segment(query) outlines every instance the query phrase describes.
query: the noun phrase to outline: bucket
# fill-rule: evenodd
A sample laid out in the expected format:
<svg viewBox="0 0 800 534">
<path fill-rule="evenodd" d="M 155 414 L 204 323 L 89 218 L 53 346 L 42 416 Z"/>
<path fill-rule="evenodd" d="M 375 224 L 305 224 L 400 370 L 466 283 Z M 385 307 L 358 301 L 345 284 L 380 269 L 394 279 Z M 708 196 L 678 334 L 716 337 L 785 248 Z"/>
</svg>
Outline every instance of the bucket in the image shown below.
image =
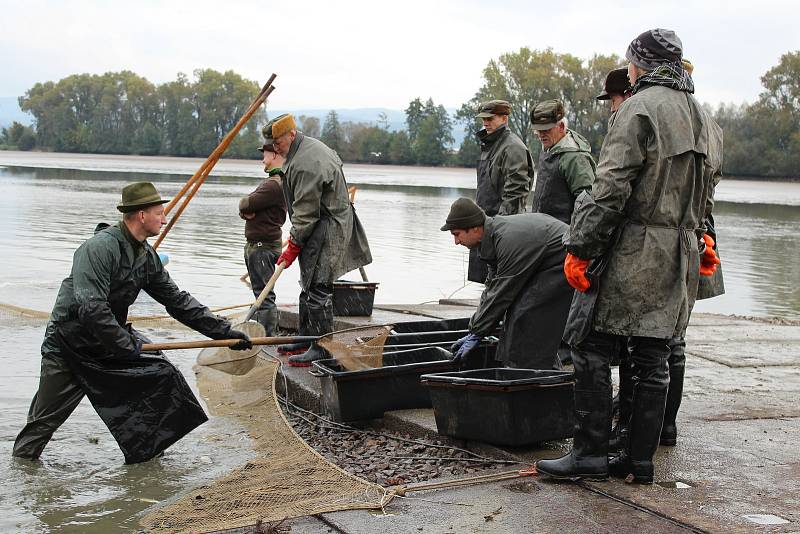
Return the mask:
<svg viewBox="0 0 800 534">
<path fill-rule="evenodd" d="M 376 282 L 356 282 L 341 280 L 336 280 L 333 285 L 333 313 L 337 316 L 371 316 L 373 309 L 375 292 L 379 284 Z"/>
</svg>

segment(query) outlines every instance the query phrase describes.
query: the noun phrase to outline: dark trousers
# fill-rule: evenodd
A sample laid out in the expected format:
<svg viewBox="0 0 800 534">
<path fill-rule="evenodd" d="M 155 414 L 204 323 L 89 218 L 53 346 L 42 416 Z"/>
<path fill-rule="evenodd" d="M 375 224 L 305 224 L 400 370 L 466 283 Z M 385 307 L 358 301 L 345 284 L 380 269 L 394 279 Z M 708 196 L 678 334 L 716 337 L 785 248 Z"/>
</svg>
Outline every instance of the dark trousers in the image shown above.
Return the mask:
<svg viewBox="0 0 800 534">
<path fill-rule="evenodd" d="M 65 422 L 84 397 L 84 393 L 66 362 L 61 357 L 46 353 L 42 355 L 39 388 L 32 401 L 28 412 L 27 423 L 17 436 L 13 448 L 12 456 L 34 459 L 38 458 L 56 430 Z"/>
<path fill-rule="evenodd" d="M 257 298 L 275 272 L 276 263 L 281 251 L 279 240 L 278 242 L 248 242 L 244 250 L 244 257 L 254 295 Z M 254 315 L 255 320 L 263 325 L 267 336 L 273 336 L 277 334 L 278 318 L 276 303 L 276 295 L 274 291 L 270 291 Z"/>
<path fill-rule="evenodd" d="M 305 290 L 301 291 L 299 298 L 299 334 L 303 336 L 319 336 L 333 331 L 334 320 L 333 315 L 333 284 L 317 284 L 313 283 Z"/>
<path fill-rule="evenodd" d="M 637 399 L 648 399 L 648 419 L 658 419 L 650 423 L 658 428 L 658 432 L 640 433 L 637 439 L 647 441 L 641 449 L 651 456 L 658 444 L 658 439 L 663 417 L 669 378 L 667 359 L 670 353 L 669 340 L 644 337 L 628 337 L 592 331 L 585 340 L 572 350 L 572 357 L 575 370 L 575 383 L 576 396 L 589 394 L 595 397 L 599 406 L 610 406 L 611 388 L 610 362 L 624 344 L 628 343 L 630 363 L 633 369 L 632 418 L 637 418 Z M 607 414 L 603 414 L 602 426 L 610 428 L 611 423 L 611 413 L 609 409 Z M 653 404 L 661 406 L 658 410 L 652 410 Z M 582 419 L 579 415 L 577 419 L 579 426 Z"/>
</svg>

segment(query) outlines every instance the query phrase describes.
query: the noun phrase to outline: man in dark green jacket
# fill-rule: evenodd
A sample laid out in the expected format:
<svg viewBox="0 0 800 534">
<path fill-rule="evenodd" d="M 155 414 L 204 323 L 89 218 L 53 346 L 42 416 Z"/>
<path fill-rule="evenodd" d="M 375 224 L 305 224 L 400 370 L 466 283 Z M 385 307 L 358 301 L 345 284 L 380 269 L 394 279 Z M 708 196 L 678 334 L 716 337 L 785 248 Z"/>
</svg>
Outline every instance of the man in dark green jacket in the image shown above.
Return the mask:
<svg viewBox="0 0 800 534">
<path fill-rule="evenodd" d="M 483 127 L 476 135 L 481 151 L 477 169 L 477 179 L 476 202 L 488 216 L 503 215 L 511 215 L 525 212 L 525 204 L 530 194 L 534 176 L 534 167 L 531 154 L 520 138 L 510 130 L 508 124 L 512 106 L 505 100 L 492 100 L 481 105 L 477 118 L 482 119 Z M 488 266 L 477 257 L 477 253 L 474 249 L 470 251 L 468 280 L 484 284 L 488 271 Z"/>
<path fill-rule="evenodd" d="M 40 384 L 29 411 L 27 423 L 16 439 L 12 456 L 33 459 L 38 458 L 53 434 L 86 395 L 117 441 L 129 464 L 144 461 L 155 456 L 207 419 L 200 405 L 178 370 L 164 358 L 141 355 L 144 338 L 126 324 L 128 309 L 142 289 L 165 307 L 168 313 L 185 325 L 215 339 L 237 338 L 242 340 L 233 349 L 246 349 L 252 346 L 246 334 L 233 329 L 228 321 L 213 314 L 190 295 L 177 287 L 164 268 L 158 255 L 145 239 L 157 235 L 165 221 L 163 201 L 151 183 L 141 182 L 125 186 L 119 207 L 124 219 L 115 226 L 99 225 L 96 234 L 76 249 L 70 275 L 62 283 L 47 327 L 43 344 Z"/>
<path fill-rule="evenodd" d="M 320 336 L 333 330 L 333 282 L 342 275 L 372 262 L 372 258 L 365 232 L 349 199 L 341 160 L 335 152 L 320 141 L 297 132 L 292 115 L 287 114 L 276 118 L 263 129 L 265 143 L 272 143 L 277 153 L 285 157 L 283 182 L 291 225 L 287 247 L 277 261 L 287 269 L 299 255 L 301 272 L 301 291 L 299 299 L 300 334 L 306 336 Z M 310 366 L 313 361 L 327 357 L 325 350 L 313 343 L 278 347 L 282 354 L 291 354 L 289 364 L 295 366 Z"/>
<path fill-rule="evenodd" d="M 584 193 L 577 199 L 573 221 L 565 242 L 568 252 L 564 269 L 570 284 L 577 289 L 564 335 L 571 346 L 576 379 L 575 394 L 576 425 L 572 451 L 561 459 L 537 461 L 539 473 L 559 478 L 606 478 L 609 474 L 643 483 L 653 483 L 653 459 L 661 432 L 669 377 L 667 366 L 670 339 L 684 332 L 697 291 L 699 276 L 712 270 L 716 258 L 703 225 L 713 206 L 713 194 L 722 166 L 722 131 L 691 94 L 694 90 L 693 81 L 682 65 L 682 42 L 672 30 L 654 29 L 637 36 L 628 48 L 629 78 L 633 85 L 633 95 L 621 105 L 602 147 L 597 175 L 591 193 Z M 607 457 L 611 415 L 610 357 L 627 341 L 636 375 L 628 441 L 621 455 L 610 462 Z"/>
<path fill-rule="evenodd" d="M 569 225 L 576 198 L 582 192 L 590 189 L 595 178 L 595 163 L 590 153 L 592 148 L 584 137 L 568 128 L 563 103 L 558 100 L 547 100 L 536 105 L 531 113 L 531 123 L 542 145 L 533 197 L 532 211 L 548 214 Z"/>
<path fill-rule="evenodd" d="M 478 251 L 481 259 L 487 262 L 490 267 L 485 287 L 476 310 L 469 323 L 470 334 L 456 343 L 454 357 L 459 359 L 477 345 L 481 338 L 493 332 L 503 320 L 503 333 L 497 349 L 497 358 L 509 367 L 533 369 L 559 369 L 561 365 L 557 355 L 573 292 L 563 275 L 563 263 L 566 253 L 562 240 L 569 226 L 546 214 L 525 214 L 489 217 L 470 199 L 460 198 L 454 202 L 442 231 L 450 231 L 456 244 Z"/>
</svg>

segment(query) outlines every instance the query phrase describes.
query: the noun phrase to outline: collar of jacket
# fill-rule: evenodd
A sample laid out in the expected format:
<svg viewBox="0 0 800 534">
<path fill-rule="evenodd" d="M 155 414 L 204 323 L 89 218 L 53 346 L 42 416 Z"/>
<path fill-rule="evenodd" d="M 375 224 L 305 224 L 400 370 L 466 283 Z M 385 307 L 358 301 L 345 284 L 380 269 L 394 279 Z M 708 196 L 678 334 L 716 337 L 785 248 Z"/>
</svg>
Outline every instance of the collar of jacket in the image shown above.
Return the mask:
<svg viewBox="0 0 800 534">
<path fill-rule="evenodd" d="M 551 154 L 557 154 L 569 152 L 590 152 L 590 147 L 588 141 L 579 134 L 569 129 L 568 129 L 564 137 L 546 151 Z"/>
<path fill-rule="evenodd" d="M 478 256 L 484 261 L 493 265 L 497 264 L 496 251 L 493 238 L 494 226 L 494 217 L 486 217 L 484 224 L 484 232 L 482 240 L 478 247 Z"/>
<path fill-rule="evenodd" d="M 135 257 L 139 257 L 146 252 L 146 241 L 137 241 L 133 235 L 131 234 L 124 221 L 120 221 L 117 226 L 125 240 L 128 242 L 133 250 Z"/>
<path fill-rule="evenodd" d="M 297 151 L 305 136 L 301 131 L 297 131 L 296 136 L 294 140 L 291 145 L 286 157 L 283 167 L 284 169 L 290 163 Z"/>
<path fill-rule="evenodd" d="M 283 176 L 283 169 L 280 167 L 275 167 L 266 171 L 269 177 L 274 177 L 272 176 L 278 175 Z"/>
<path fill-rule="evenodd" d="M 481 129 L 476 133 L 476 137 L 479 144 L 482 148 L 490 146 L 496 143 L 499 139 L 505 135 L 510 131 L 506 125 L 502 125 L 489 135 L 485 129 Z"/>
</svg>

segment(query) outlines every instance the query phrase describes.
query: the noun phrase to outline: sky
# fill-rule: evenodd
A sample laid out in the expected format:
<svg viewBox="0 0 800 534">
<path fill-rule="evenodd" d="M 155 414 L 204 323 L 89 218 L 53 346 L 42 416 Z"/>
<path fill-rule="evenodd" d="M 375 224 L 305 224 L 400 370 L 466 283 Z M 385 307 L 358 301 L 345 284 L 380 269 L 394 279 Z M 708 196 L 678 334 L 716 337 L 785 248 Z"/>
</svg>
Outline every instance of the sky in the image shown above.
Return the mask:
<svg viewBox="0 0 800 534">
<path fill-rule="evenodd" d="M 132 2 L 88 0 L 0 0 L 0 96 L 20 96 L 37 82 L 55 81 L 71 74 L 130 70 L 157 84 L 173 80 L 179 72 L 190 74 L 196 68 L 231 70 L 262 85 L 272 72 L 279 74 L 268 106 L 278 109 L 311 109 L 379 107 L 402 109 L 416 96 L 455 108 L 470 99 L 481 85 L 482 70 L 490 60 L 525 46 L 588 58 L 595 54 L 623 54 L 631 40 L 645 30 L 657 27 L 673 29 L 683 41 L 685 56 L 695 64 L 694 77 L 698 99 L 713 104 L 755 101 L 761 90 L 760 77 L 780 60 L 782 54 L 800 49 L 800 3 L 795 0 L 746 0 L 682 2 L 655 0 L 606 3 L 600 1 L 560 0 L 554 2 L 503 0 L 418 1 L 278 0 L 272 2 L 243 0 L 141 0 Z"/>
</svg>

